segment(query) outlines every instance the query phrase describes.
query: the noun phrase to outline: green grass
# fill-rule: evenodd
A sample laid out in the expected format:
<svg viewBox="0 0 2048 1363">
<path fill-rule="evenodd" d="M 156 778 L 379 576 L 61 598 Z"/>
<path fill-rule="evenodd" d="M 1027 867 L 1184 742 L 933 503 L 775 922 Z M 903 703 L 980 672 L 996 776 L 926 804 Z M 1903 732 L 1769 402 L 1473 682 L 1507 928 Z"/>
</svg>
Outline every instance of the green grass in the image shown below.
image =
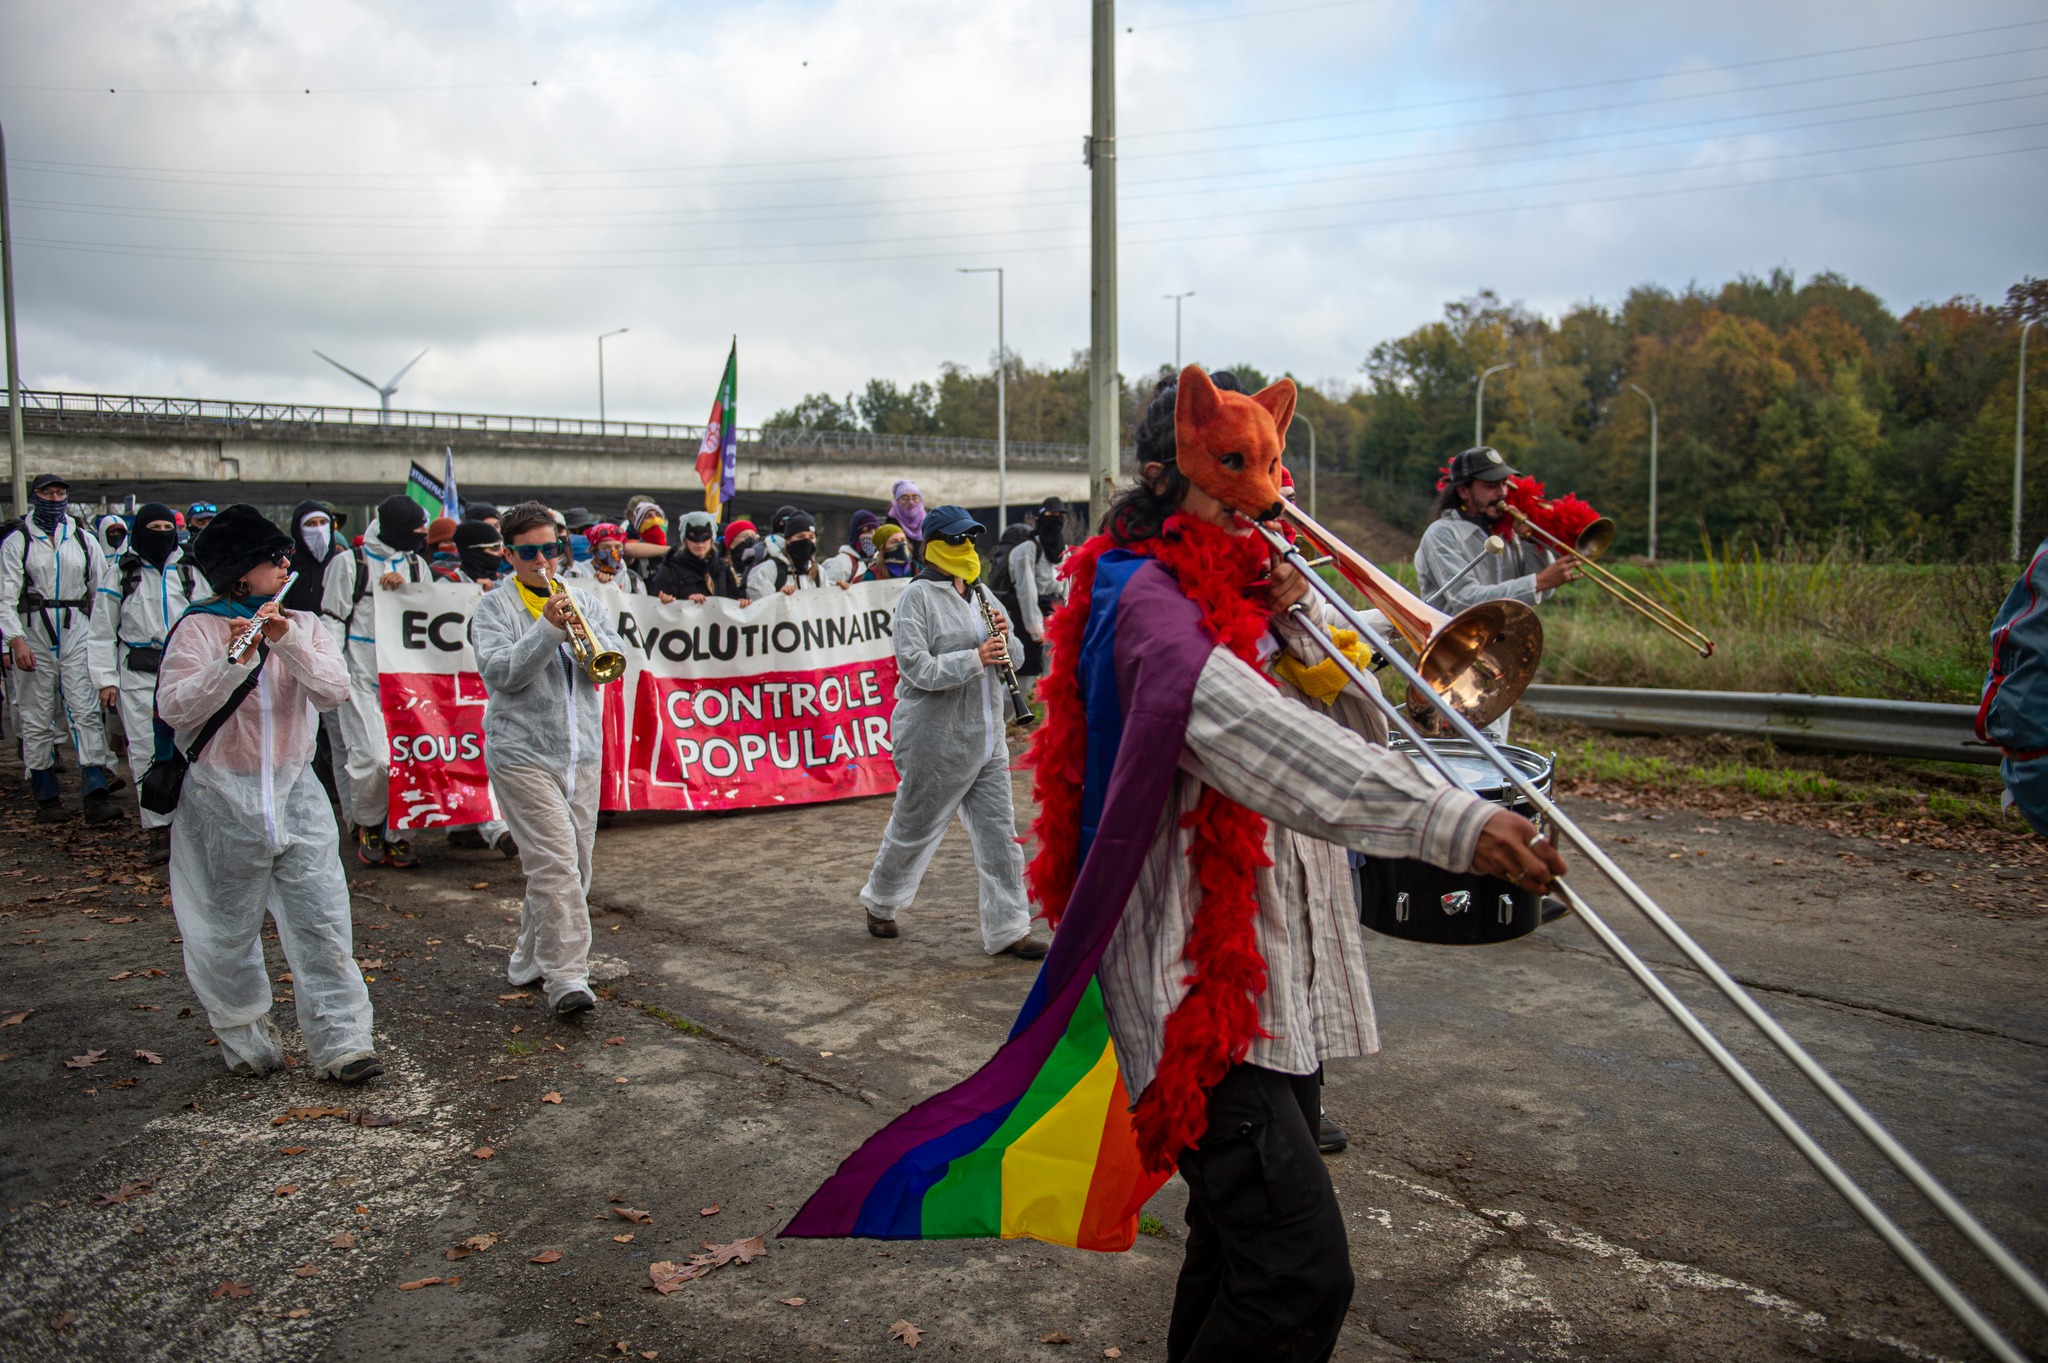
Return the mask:
<svg viewBox="0 0 2048 1363">
<path fill-rule="evenodd" d="M 654 1004 L 640 1002 L 637 1007 L 642 1014 L 686 1035 L 697 1036 L 709 1035 L 709 1029 L 701 1024 Z"/>
<path fill-rule="evenodd" d="M 525 1057 L 538 1053 L 539 1047 L 538 1041 L 513 1039 L 506 1044 L 506 1051 L 514 1057 Z"/>
<path fill-rule="evenodd" d="M 1139 1234 L 1159 1238 L 1166 1238 L 1166 1229 L 1161 1219 L 1150 1213 L 1140 1213 L 1137 1228 Z"/>
</svg>

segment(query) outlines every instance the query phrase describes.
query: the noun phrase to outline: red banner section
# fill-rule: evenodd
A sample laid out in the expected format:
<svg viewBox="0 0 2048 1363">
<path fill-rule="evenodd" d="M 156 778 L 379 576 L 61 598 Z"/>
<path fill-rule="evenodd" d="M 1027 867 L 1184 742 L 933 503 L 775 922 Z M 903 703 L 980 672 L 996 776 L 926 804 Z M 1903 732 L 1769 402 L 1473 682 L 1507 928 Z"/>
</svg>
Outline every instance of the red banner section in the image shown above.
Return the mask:
<svg viewBox="0 0 2048 1363">
<path fill-rule="evenodd" d="M 743 609 L 728 601 L 672 604 L 579 583 L 606 606 L 629 658 L 625 677 L 604 690 L 602 808 L 736 809 L 889 793 L 897 787 L 890 730 L 897 673 L 892 636 L 894 609 L 905 583 L 901 580 L 776 596 Z M 480 592 L 473 586 L 435 582 L 377 591 L 380 688 L 390 745 L 393 826 L 407 830 L 478 822 L 492 811 L 483 756 L 485 695 L 467 639 L 467 622 Z"/>
</svg>

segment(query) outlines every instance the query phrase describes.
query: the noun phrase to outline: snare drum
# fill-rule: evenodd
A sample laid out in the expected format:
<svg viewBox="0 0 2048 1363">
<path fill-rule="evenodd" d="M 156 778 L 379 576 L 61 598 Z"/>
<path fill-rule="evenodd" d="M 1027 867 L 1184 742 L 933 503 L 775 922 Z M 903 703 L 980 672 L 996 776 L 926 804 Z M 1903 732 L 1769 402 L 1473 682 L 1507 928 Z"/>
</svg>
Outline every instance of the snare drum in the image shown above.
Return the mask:
<svg viewBox="0 0 2048 1363">
<path fill-rule="evenodd" d="M 1443 944 L 1480 944 L 1506 941 L 1529 934 L 1539 926 L 1541 895 L 1498 878 L 1471 873 L 1453 873 L 1419 860 L 1360 858 L 1354 880 L 1362 924 L 1384 934 L 1413 941 Z M 1469 790 L 1497 805 L 1511 809 L 1543 827 L 1536 810 L 1473 744 L 1460 740 L 1439 740 L 1431 744 Z M 1553 764 L 1544 755 L 1522 748 L 1497 743 L 1496 747 L 1537 791 L 1549 795 Z M 1428 768 L 1425 759 L 1404 740 L 1396 739 L 1391 748 Z"/>
</svg>

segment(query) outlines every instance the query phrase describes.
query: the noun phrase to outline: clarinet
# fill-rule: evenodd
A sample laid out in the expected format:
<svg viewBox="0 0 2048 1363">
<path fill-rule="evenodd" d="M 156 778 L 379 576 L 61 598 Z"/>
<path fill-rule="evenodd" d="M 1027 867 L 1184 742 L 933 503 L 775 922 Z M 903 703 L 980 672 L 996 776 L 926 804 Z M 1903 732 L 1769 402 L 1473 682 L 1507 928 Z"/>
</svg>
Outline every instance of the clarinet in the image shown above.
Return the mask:
<svg viewBox="0 0 2048 1363">
<path fill-rule="evenodd" d="M 999 673 L 1006 687 L 1010 702 L 1013 722 L 1021 726 L 1028 726 L 1035 722 L 1036 716 L 1024 692 L 1006 648 L 1003 662 L 997 665 Z M 985 587 L 977 585 L 974 590 L 990 638 L 1001 638 L 1003 632 L 999 629 L 993 598 Z"/>
</svg>

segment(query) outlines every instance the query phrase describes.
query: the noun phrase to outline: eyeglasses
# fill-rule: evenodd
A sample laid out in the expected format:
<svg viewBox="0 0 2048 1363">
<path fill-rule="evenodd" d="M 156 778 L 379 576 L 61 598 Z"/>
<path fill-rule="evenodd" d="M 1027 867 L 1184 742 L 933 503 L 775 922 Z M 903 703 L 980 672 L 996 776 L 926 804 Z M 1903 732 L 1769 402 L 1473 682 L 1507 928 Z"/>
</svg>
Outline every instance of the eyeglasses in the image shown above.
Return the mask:
<svg viewBox="0 0 2048 1363">
<path fill-rule="evenodd" d="M 561 558 L 568 548 L 561 541 L 557 540 L 542 544 L 522 544 L 510 546 L 510 551 L 523 561 L 530 562 L 543 555 L 552 558 Z"/>
<path fill-rule="evenodd" d="M 946 544 L 957 547 L 968 543 L 975 537 L 970 533 L 941 535 L 941 537 Z"/>
<path fill-rule="evenodd" d="M 272 566 L 284 568 L 289 566 L 291 555 L 290 551 L 281 551 L 268 557 L 265 561 Z"/>
</svg>

